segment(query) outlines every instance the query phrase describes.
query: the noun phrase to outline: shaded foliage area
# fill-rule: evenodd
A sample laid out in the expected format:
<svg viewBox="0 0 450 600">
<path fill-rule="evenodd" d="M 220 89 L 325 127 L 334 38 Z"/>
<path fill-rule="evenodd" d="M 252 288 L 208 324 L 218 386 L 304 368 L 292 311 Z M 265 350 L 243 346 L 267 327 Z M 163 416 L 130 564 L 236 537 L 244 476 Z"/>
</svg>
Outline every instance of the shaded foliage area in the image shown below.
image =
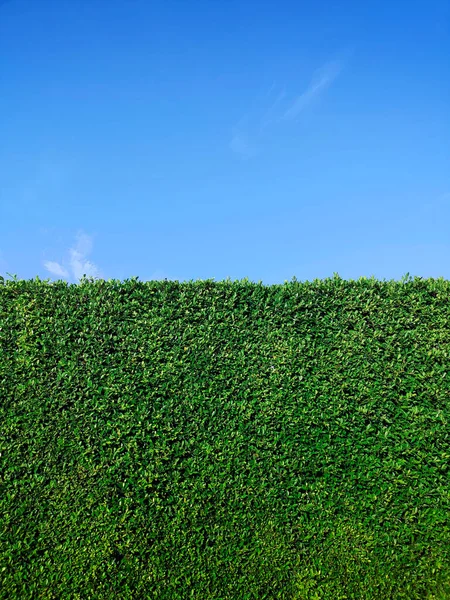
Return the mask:
<svg viewBox="0 0 450 600">
<path fill-rule="evenodd" d="M 156 282 L 83 280 L 80 285 L 34 281 L 0 281 L 0 598 L 32 598 L 283 599 L 398 599 L 450 598 L 450 397 L 449 374 L 450 328 L 450 282 L 417 278 L 394 282 L 371 280 L 345 281 L 336 276 L 328 280 L 269 286 L 243 281 Z"/>
</svg>

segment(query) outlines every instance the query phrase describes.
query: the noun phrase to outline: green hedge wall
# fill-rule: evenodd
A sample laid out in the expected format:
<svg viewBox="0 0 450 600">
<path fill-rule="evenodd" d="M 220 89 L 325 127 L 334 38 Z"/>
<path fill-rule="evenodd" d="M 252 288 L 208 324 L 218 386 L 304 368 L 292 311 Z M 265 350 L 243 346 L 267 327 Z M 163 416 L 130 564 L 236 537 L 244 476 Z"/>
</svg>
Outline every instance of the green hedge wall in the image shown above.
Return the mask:
<svg viewBox="0 0 450 600">
<path fill-rule="evenodd" d="M 450 599 L 450 373 L 450 281 L 406 277 L 400 282 L 369 279 L 346 281 L 336 275 L 329 279 L 269 286 L 244 281 L 159 282 L 84 280 L 78 285 L 37 280 L 0 280 L 0 597 L 7 599 L 112 598 L 200 599 Z"/>
</svg>

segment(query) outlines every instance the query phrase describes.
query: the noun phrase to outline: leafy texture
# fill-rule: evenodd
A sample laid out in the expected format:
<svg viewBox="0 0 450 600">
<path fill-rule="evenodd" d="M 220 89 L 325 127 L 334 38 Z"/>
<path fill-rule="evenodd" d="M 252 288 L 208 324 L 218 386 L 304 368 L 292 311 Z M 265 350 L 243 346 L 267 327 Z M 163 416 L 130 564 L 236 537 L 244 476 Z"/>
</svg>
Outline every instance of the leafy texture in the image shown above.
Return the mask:
<svg viewBox="0 0 450 600">
<path fill-rule="evenodd" d="M 0 281 L 0 597 L 28 599 L 153 598 L 160 600 L 221 599 L 369 600 L 450 598 L 450 397 L 449 372 L 450 332 L 450 282 L 417 278 L 396 282 L 369 280 L 345 281 L 336 276 L 328 280 L 269 286 L 243 281 L 158 282 L 83 280 L 80 285 L 34 281 Z"/>
</svg>

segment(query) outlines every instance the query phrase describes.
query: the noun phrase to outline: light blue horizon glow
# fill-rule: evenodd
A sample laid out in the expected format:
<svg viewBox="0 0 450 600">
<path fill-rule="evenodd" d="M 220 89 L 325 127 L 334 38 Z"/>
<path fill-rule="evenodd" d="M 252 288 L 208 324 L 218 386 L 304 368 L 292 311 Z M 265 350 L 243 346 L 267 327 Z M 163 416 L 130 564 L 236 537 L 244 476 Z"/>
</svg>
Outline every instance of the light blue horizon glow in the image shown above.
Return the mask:
<svg viewBox="0 0 450 600">
<path fill-rule="evenodd" d="M 346 280 L 363 276 L 398 280 L 406 275 L 450 278 L 450 17 L 448 1 L 300 2 L 132 0 L 0 0 L 0 276 L 78 281 L 82 274 L 114 279 L 233 280 L 247 278 L 268 284 L 319 279 L 338 274 Z"/>
</svg>

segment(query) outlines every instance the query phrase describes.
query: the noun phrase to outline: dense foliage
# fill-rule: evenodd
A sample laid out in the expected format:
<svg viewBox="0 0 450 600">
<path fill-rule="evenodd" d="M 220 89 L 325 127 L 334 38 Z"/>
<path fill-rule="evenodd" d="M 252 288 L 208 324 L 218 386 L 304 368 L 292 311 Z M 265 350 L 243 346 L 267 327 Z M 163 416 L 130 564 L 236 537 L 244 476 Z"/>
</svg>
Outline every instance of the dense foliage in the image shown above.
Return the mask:
<svg viewBox="0 0 450 600">
<path fill-rule="evenodd" d="M 0 279 L 0 598 L 25 599 L 154 598 L 159 600 L 260 599 L 450 599 L 450 373 L 450 281 L 407 277 L 398 283 L 367 279 L 347 282 L 335 275 L 332 279 L 267 286 L 244 281 L 159 282 L 83 280 L 80 285 Z"/>
</svg>

